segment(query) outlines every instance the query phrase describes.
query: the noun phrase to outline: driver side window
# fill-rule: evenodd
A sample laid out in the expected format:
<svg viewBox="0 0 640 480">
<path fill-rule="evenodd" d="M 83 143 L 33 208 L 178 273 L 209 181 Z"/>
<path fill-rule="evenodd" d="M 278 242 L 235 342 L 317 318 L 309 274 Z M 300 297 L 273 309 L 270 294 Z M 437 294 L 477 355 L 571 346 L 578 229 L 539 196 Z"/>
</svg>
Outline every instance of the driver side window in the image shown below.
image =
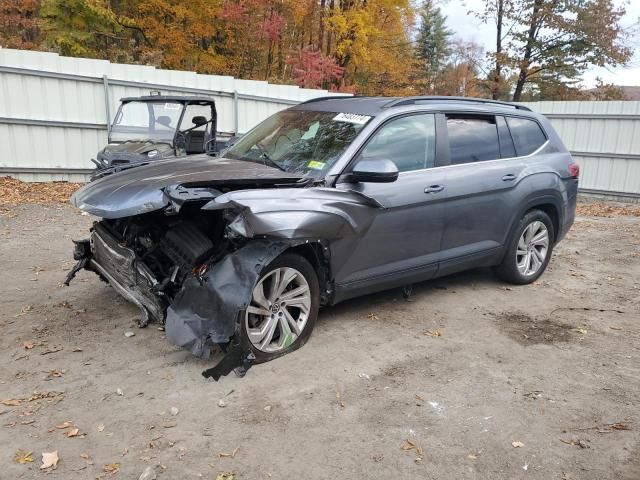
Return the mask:
<svg viewBox="0 0 640 480">
<path fill-rule="evenodd" d="M 430 168 L 435 165 L 435 118 L 433 114 L 418 114 L 403 117 L 389 121 L 380 128 L 369 141 L 359 155 L 356 161 L 365 160 L 384 159 L 393 161 L 400 172 L 412 171 Z"/>
</svg>

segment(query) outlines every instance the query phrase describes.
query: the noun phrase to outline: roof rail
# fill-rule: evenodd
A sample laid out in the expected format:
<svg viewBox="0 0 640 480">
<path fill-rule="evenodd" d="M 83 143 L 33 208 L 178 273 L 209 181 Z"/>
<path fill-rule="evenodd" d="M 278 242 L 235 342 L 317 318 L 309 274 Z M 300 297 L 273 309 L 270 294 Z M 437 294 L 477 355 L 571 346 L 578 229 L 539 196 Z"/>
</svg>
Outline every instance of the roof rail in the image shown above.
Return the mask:
<svg viewBox="0 0 640 480">
<path fill-rule="evenodd" d="M 327 96 L 315 97 L 317 98 L 310 99 L 300 103 L 301 104 L 306 104 L 321 101 L 332 99 L 339 99 L 352 98 L 356 98 L 352 95 L 325 95 Z"/>
<path fill-rule="evenodd" d="M 531 109 L 523 105 L 495 100 L 470 97 L 448 96 L 414 96 L 412 97 L 406 97 L 393 100 L 384 106 L 387 108 L 395 107 L 399 106 L 419 104 L 424 102 L 435 101 L 449 101 L 474 103 L 491 104 L 515 108 L 520 110 L 531 111 Z"/>
</svg>

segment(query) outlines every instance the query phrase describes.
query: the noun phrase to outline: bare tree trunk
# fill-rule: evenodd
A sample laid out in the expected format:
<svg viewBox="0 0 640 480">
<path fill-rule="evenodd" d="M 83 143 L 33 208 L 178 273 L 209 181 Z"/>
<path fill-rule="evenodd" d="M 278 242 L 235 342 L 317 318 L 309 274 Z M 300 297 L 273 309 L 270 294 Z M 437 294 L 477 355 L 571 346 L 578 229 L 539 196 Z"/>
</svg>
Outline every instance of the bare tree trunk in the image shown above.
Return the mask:
<svg viewBox="0 0 640 480">
<path fill-rule="evenodd" d="M 324 19 L 326 3 L 326 0 L 321 0 L 320 5 L 319 22 L 318 45 L 318 51 L 321 52 L 323 51 L 324 37 Z"/>
<path fill-rule="evenodd" d="M 520 64 L 520 70 L 516 87 L 513 97 L 513 101 L 520 101 L 521 96 L 523 89 L 528 77 L 528 72 L 534 43 L 536 40 L 538 32 L 540 17 L 540 11 L 543 5 L 544 0 L 535 0 L 534 3 L 524 54 Z"/>
<path fill-rule="evenodd" d="M 497 14 L 496 23 L 496 50 L 495 67 L 491 75 L 491 87 L 492 97 L 495 101 L 499 99 L 502 69 L 501 57 L 502 53 L 502 31 L 504 16 L 504 0 L 496 0 L 498 1 L 496 16 Z"/>
</svg>

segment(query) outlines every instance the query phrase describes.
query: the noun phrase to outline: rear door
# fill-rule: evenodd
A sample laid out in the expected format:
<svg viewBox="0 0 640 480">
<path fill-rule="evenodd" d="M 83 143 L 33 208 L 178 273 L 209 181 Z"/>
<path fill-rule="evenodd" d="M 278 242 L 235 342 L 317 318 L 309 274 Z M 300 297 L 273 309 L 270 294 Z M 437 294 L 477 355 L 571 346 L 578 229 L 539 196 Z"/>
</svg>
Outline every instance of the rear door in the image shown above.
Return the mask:
<svg viewBox="0 0 640 480">
<path fill-rule="evenodd" d="M 400 172 L 398 179 L 391 183 L 372 183 L 338 184 L 336 188 L 347 188 L 355 190 L 375 199 L 386 208 L 377 211 L 371 226 L 360 239 L 350 257 L 336 274 L 336 283 L 344 298 L 355 295 L 406 284 L 429 278 L 436 274 L 443 224 L 441 201 L 443 196 L 445 169 L 434 168 L 436 164 L 436 116 L 432 113 L 418 113 L 390 119 L 375 132 L 355 159 L 354 166 L 359 160 L 384 159 L 392 160 Z"/>
<path fill-rule="evenodd" d="M 487 263 L 500 252 L 500 248 L 505 242 L 514 205 L 510 200 L 510 193 L 517 185 L 525 164 L 522 158 L 517 156 L 504 116 L 496 115 L 457 113 L 445 113 L 450 160 L 445 181 L 446 188 L 445 225 L 442 236 L 440 274 L 446 274 L 464 268 Z"/>
</svg>

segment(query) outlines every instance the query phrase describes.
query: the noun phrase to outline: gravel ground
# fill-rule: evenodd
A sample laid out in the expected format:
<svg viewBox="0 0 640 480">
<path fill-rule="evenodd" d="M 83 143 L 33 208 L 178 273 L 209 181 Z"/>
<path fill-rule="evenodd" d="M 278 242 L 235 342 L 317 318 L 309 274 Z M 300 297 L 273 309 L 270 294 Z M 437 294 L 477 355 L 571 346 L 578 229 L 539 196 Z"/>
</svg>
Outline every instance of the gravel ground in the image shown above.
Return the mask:
<svg viewBox="0 0 640 480">
<path fill-rule="evenodd" d="M 363 298 L 322 310 L 313 336 L 305 347 L 281 359 L 252 368 L 245 378 L 227 377 L 216 383 L 203 380 L 199 372 L 212 364 L 169 345 L 155 324 L 141 330 L 135 327 L 137 311 L 91 273 L 81 272 L 70 288 L 60 285 L 71 264 L 71 239 L 84 237 L 92 219 L 65 205 L 21 205 L 0 219 L 1 372 L 0 381 L 0 479 L 49 478 L 136 478 L 149 466 L 149 478 L 168 479 L 260 479 L 395 478 L 445 479 L 640 479 L 640 218 L 622 216 L 614 218 L 579 217 L 567 239 L 558 246 L 547 273 L 533 285 L 515 288 L 498 282 L 488 270 L 478 270 L 417 285 L 409 302 L 397 290 Z M 42 470 L 42 453 L 57 451 L 58 468 Z"/>
</svg>

